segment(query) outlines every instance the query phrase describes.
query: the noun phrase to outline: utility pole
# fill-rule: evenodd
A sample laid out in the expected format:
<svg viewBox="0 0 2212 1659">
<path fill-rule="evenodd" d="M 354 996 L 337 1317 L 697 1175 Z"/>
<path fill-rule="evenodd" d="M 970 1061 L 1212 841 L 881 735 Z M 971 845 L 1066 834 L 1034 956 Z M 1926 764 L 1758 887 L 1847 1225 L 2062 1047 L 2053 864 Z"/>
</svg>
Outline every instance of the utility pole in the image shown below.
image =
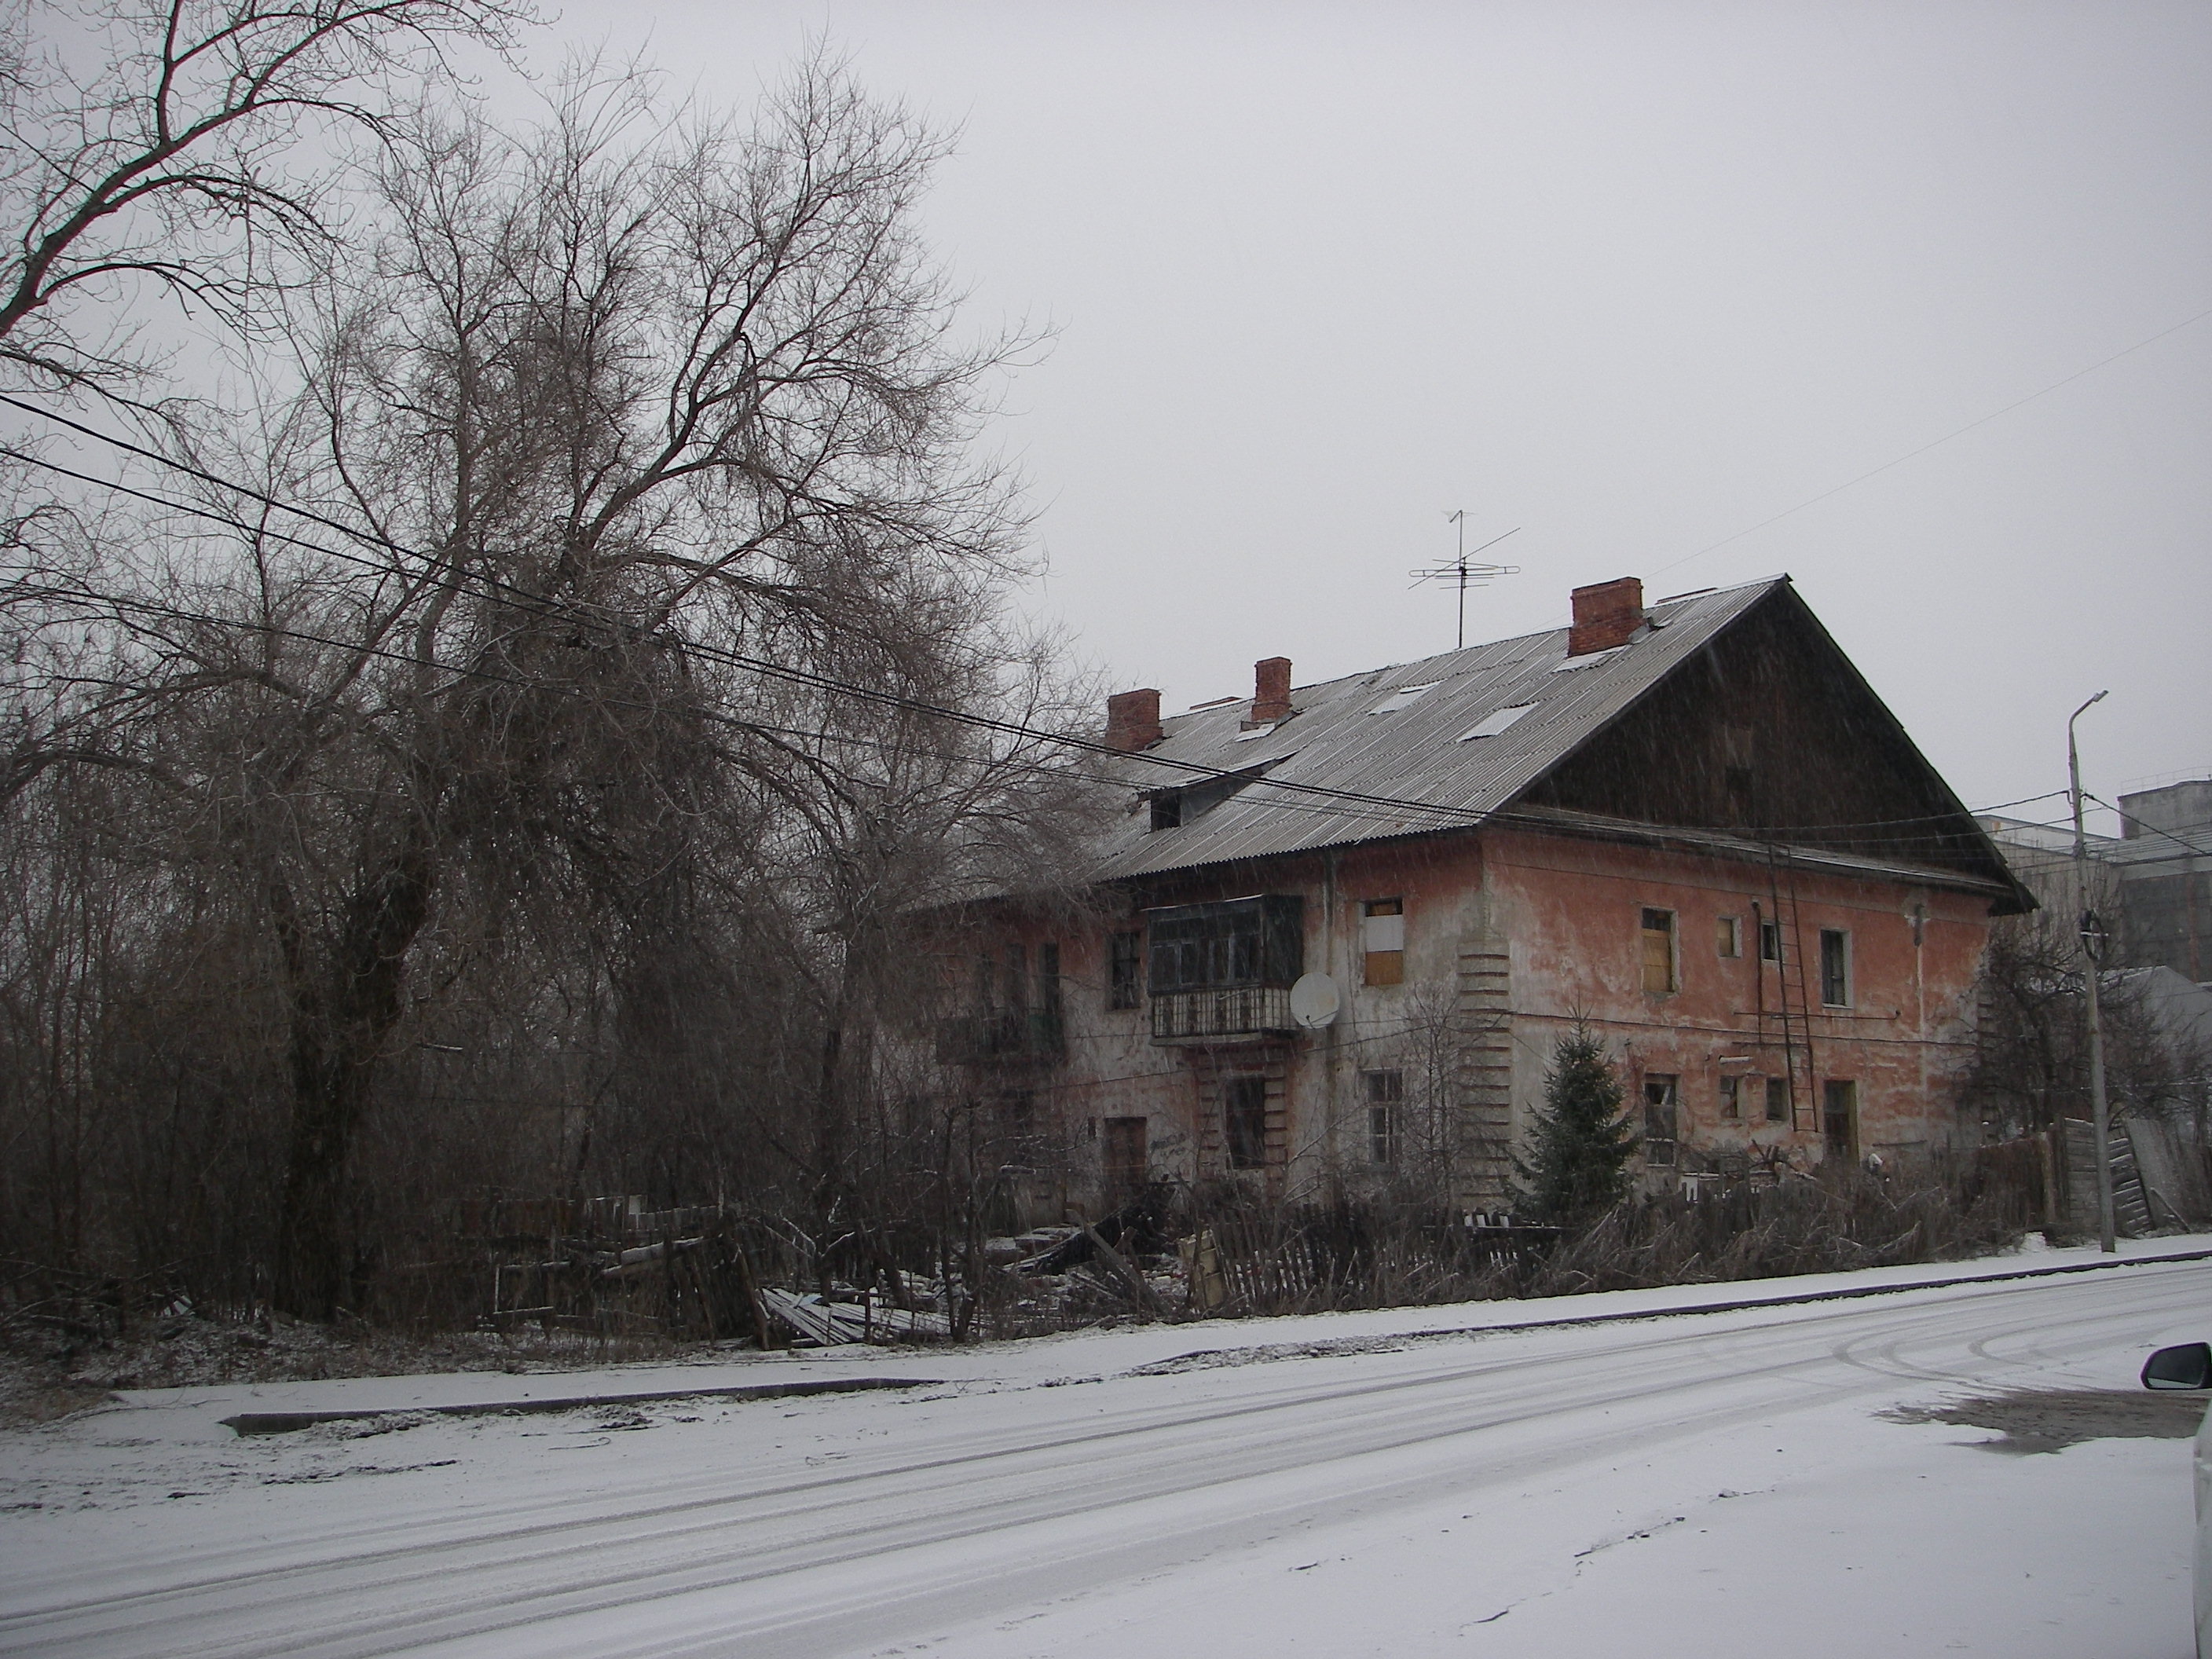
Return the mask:
<svg viewBox="0 0 2212 1659">
<path fill-rule="evenodd" d="M 2099 981 L 2105 945 L 2102 925 L 2091 902 L 2082 793 L 2074 726 L 2081 714 L 2109 695 L 2101 690 L 2075 710 L 2068 723 L 2069 776 L 2074 827 L 2073 855 L 2079 905 L 2078 935 L 2082 959 L 2089 1052 L 2090 1084 L 2098 1197 L 2100 1251 L 2112 1255 L 2116 1249 L 2109 1139 L 2109 1121 L 2102 1045 Z"/>
<path fill-rule="evenodd" d="M 1457 554 L 1452 562 L 1409 571 L 1415 586 L 1426 580 L 1439 580 L 1456 587 L 1458 595 L 1458 623 L 1455 648 L 1464 648 L 1465 594 L 1469 585 L 1481 585 L 1498 576 L 1518 574 L 1518 567 L 1470 562 L 1470 550 L 1464 546 L 1465 513 L 1462 508 L 1448 515 L 1448 521 L 1458 526 Z M 1477 554 L 1518 532 L 1518 526 L 1471 550 Z"/>
</svg>

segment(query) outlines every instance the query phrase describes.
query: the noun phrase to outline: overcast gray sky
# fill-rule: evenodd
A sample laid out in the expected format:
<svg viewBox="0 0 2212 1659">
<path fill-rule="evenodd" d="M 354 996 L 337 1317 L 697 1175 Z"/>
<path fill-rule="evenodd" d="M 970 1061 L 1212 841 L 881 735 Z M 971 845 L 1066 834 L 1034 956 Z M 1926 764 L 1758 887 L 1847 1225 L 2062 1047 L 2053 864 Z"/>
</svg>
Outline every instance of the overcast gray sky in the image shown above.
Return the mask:
<svg viewBox="0 0 2212 1659">
<path fill-rule="evenodd" d="M 2063 784 L 2065 715 L 2099 688 L 2112 696 L 2081 721 L 2086 781 L 2099 793 L 2212 770 L 2212 5 L 2130 3 L 1571 3 L 1157 5 L 773 0 L 568 5 L 559 33 L 646 52 L 713 100 L 747 102 L 812 32 L 825 32 L 870 86 L 964 132 L 924 214 L 932 242 L 971 288 L 979 321 L 1048 321 L 1057 344 L 1015 381 L 1000 441 L 1030 477 L 1051 573 L 1036 599 L 1121 686 L 1159 685 L 1170 708 L 1249 690 L 1255 658 L 1289 655 L 1300 684 L 1450 647 L 1451 596 L 1407 586 L 1408 569 L 1451 555 L 1453 508 L 1522 572 L 1468 598 L 1471 641 L 1562 624 L 1571 586 L 1638 574 L 1650 598 L 1785 571 L 1966 800 L 1990 805 Z"/>
</svg>

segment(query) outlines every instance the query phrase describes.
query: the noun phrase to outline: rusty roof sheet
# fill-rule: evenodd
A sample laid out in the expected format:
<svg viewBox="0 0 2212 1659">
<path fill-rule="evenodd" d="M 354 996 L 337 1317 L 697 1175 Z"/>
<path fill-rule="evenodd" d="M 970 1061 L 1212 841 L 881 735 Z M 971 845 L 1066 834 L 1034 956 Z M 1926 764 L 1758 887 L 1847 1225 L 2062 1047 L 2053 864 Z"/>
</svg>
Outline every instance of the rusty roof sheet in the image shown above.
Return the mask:
<svg viewBox="0 0 2212 1659">
<path fill-rule="evenodd" d="M 1109 833 L 1095 875 L 1110 880 L 1477 825 L 1500 809 L 1789 579 L 1779 577 L 1650 606 L 1648 624 L 1623 647 L 1569 660 L 1566 628 L 1461 649 L 1293 690 L 1294 717 L 1257 737 L 1239 730 L 1251 703 L 1241 698 L 1166 719 L 1164 740 L 1114 766 L 1115 775 L 1142 792 L 1158 792 L 1198 781 L 1159 762 L 1182 762 L 1231 771 L 1262 769 L 1265 776 L 1182 826 L 1154 830 L 1140 799 Z M 1501 709 L 1528 708 L 1494 736 L 1466 736 Z M 1333 799 L 1285 785 L 1388 799 L 1388 802 Z M 1406 700 L 1407 688 L 1430 688 Z"/>
</svg>

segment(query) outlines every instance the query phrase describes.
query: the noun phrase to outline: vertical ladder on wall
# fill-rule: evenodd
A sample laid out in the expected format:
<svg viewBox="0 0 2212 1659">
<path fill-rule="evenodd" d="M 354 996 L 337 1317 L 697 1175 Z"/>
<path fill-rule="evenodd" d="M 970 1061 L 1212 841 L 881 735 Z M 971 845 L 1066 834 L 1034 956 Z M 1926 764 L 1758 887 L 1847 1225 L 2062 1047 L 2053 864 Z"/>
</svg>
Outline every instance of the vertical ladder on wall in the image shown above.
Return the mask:
<svg viewBox="0 0 2212 1659">
<path fill-rule="evenodd" d="M 1767 844 L 1770 884 L 1770 919 L 1774 930 L 1777 1004 L 1762 1016 L 1778 1026 L 1778 1041 L 1784 1050 L 1791 1107 L 1791 1131 L 1820 1127 L 1814 1088 L 1815 1072 L 1810 1025 L 1810 1010 L 1796 902 L 1794 866 L 1790 866 L 1784 881 L 1784 863 L 1775 843 Z M 1763 959 L 1765 942 L 1762 936 L 1759 946 Z"/>
</svg>

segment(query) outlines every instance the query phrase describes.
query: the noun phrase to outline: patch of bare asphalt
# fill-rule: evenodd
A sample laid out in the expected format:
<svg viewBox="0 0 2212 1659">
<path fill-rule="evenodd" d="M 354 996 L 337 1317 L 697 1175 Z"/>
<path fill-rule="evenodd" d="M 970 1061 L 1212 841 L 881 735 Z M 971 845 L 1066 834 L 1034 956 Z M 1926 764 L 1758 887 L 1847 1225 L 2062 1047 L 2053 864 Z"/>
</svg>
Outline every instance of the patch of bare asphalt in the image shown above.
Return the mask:
<svg viewBox="0 0 2212 1659">
<path fill-rule="evenodd" d="M 1942 1423 L 1997 1431 L 2002 1438 L 1978 1443 L 1989 1450 L 2019 1455 L 2055 1451 L 2091 1439 L 2121 1437 L 2186 1439 L 2195 1436 L 2207 1413 L 2207 1396 L 2199 1393 L 2081 1389 L 2021 1389 L 1930 1406 L 1900 1407 L 1878 1414 L 1888 1420 L 1905 1423 Z"/>
</svg>

